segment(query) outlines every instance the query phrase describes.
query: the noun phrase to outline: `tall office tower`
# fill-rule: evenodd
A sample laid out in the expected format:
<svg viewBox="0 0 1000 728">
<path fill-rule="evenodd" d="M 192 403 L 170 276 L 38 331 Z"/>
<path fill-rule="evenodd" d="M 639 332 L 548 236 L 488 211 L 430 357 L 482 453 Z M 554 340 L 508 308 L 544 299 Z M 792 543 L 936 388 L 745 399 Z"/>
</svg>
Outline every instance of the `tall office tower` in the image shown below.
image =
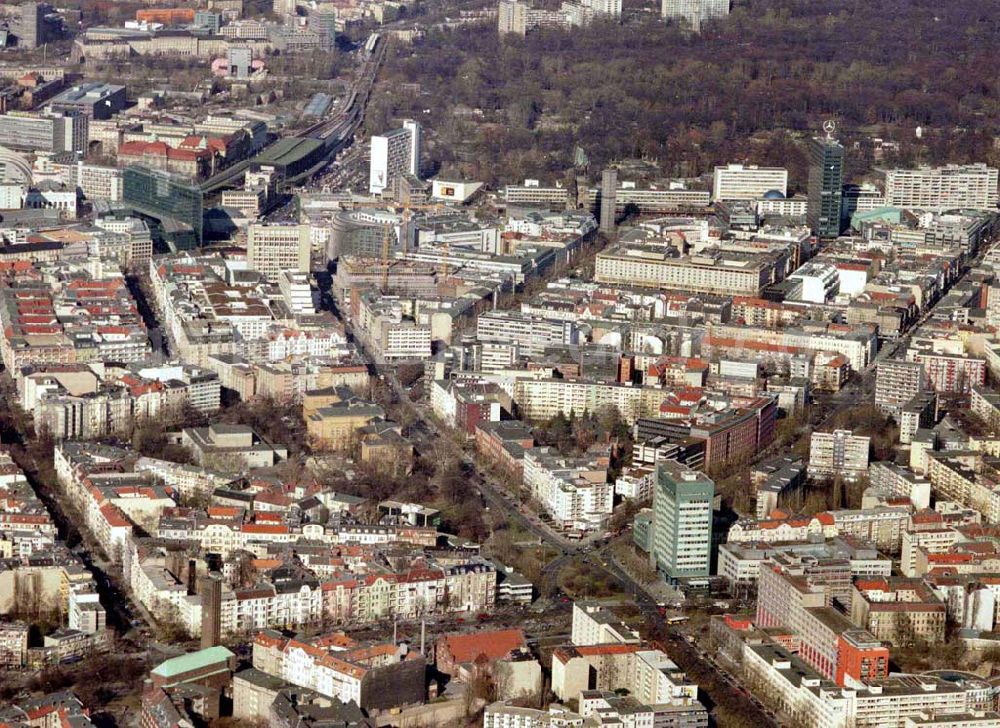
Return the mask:
<svg viewBox="0 0 1000 728">
<path fill-rule="evenodd" d="M 653 513 L 652 557 L 658 570 L 671 580 L 708 576 L 710 571 L 713 514 L 714 482 L 703 473 L 688 468 L 674 461 L 663 461 L 657 466 Z"/>
<path fill-rule="evenodd" d="M 281 272 L 290 271 L 298 273 L 308 273 L 310 269 L 310 226 L 295 223 L 289 224 L 274 224 L 254 223 L 248 226 L 247 237 L 247 259 L 251 267 L 258 272 L 270 283 L 279 283 Z"/>
<path fill-rule="evenodd" d="M 755 200 L 763 197 L 767 192 L 778 191 L 783 196 L 787 196 L 788 171 L 782 168 L 759 167 L 754 165 L 730 164 L 715 167 L 713 177 L 713 199 L 717 201 L 722 200 Z"/>
<path fill-rule="evenodd" d="M 875 405 L 884 413 L 895 417 L 898 421 L 900 413 L 905 405 L 925 388 L 926 380 L 923 363 L 889 359 L 879 363 L 876 370 Z"/>
<path fill-rule="evenodd" d="M 420 177 L 422 134 L 422 130 L 419 123 L 413 120 L 405 120 L 403 124 L 403 128 L 410 132 L 411 140 L 409 151 L 409 161 L 408 172 L 413 175 Z"/>
<path fill-rule="evenodd" d="M 501 0 L 498 4 L 498 33 L 502 35 L 513 33 L 521 35 L 525 35 L 524 18 L 526 4 L 516 0 Z"/>
<path fill-rule="evenodd" d="M 620 17 L 622 12 L 622 0 L 581 0 L 581 4 L 591 10 L 595 13 L 615 17 Z"/>
<path fill-rule="evenodd" d="M 816 137 L 811 140 L 808 152 L 809 166 L 807 220 L 813 233 L 822 238 L 832 238 L 840 235 L 841 203 L 843 180 L 844 147 L 831 136 L 822 137 Z"/>
<path fill-rule="evenodd" d="M 813 432 L 811 436 L 808 472 L 811 477 L 834 477 L 839 476 L 852 481 L 867 474 L 869 460 L 870 436 L 855 436 L 851 430 L 835 430 L 831 432 Z"/>
<path fill-rule="evenodd" d="M 201 628 L 200 647 L 204 649 L 218 645 L 221 641 L 221 614 L 222 582 L 221 575 L 217 572 L 213 572 L 200 578 L 198 582 L 201 606 Z"/>
<path fill-rule="evenodd" d="M 309 12 L 309 27 L 317 32 L 320 38 L 320 49 L 326 51 L 332 49 L 335 43 L 337 32 L 338 18 L 336 12 L 322 12 Z"/>
<path fill-rule="evenodd" d="M 89 139 L 89 118 L 83 114 L 74 112 L 58 112 L 52 110 L 48 112 L 55 120 L 55 128 L 57 136 L 56 145 L 66 151 L 78 152 L 86 154 L 88 149 Z"/>
<path fill-rule="evenodd" d="M 694 32 L 700 32 L 702 23 L 707 20 L 727 16 L 730 11 L 729 0 L 661 0 L 661 14 L 663 18 L 684 21 Z"/>
<path fill-rule="evenodd" d="M 602 173 L 600 215 L 600 231 L 608 235 L 614 234 L 615 229 L 615 218 L 617 187 L 617 170 L 613 168 L 607 168 Z"/>
<path fill-rule="evenodd" d="M 369 188 L 371 193 L 380 195 L 387 189 L 391 189 L 396 177 L 403 174 L 419 176 L 420 162 L 421 129 L 418 122 L 411 120 L 405 120 L 402 128 L 383 135 L 372 136 L 371 143 L 370 181 Z"/>
<path fill-rule="evenodd" d="M 47 42 L 46 24 L 45 16 L 50 7 L 44 3 L 26 2 L 18 6 L 17 15 L 13 24 L 12 29 L 17 39 L 19 47 L 30 49 L 36 48 Z"/>
<path fill-rule="evenodd" d="M 891 206 L 937 211 L 953 208 L 966 208 L 995 210 L 998 204 L 998 169 L 980 163 L 967 165 L 948 165 L 941 167 L 922 167 L 918 169 L 892 169 L 885 172 L 885 204 Z"/>
</svg>

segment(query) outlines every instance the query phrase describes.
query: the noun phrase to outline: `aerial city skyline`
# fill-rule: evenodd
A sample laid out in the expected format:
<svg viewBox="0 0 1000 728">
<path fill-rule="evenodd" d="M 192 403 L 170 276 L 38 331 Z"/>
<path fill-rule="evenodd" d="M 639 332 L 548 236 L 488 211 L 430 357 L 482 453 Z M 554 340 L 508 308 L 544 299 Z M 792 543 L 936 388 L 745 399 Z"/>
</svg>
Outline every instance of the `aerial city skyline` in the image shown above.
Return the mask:
<svg viewBox="0 0 1000 728">
<path fill-rule="evenodd" d="M 0 728 L 600 728 L 1000 728 L 1000 259 L 998 9 L 987 0 L 894 0 L 879 6 L 823 0 L 231 0 L 55 1 L 6 5 L 0 23 Z"/>
</svg>

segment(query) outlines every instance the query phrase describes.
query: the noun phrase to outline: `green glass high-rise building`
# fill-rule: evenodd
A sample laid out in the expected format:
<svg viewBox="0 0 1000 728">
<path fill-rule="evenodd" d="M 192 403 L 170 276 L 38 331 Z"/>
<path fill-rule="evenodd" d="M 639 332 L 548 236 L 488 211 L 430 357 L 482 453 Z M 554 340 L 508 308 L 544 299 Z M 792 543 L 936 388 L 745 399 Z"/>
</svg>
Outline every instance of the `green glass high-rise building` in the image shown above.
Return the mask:
<svg viewBox="0 0 1000 728">
<path fill-rule="evenodd" d="M 123 203 L 137 213 L 159 223 L 153 228 L 154 239 L 173 250 L 189 249 L 202 244 L 204 224 L 203 193 L 198 185 L 183 177 L 160 170 L 137 166 L 128 166 L 123 173 Z"/>
<path fill-rule="evenodd" d="M 651 556 L 658 571 L 671 581 L 693 578 L 704 578 L 710 575 L 713 515 L 714 482 L 704 474 L 672 461 L 658 463 L 654 496 Z"/>
<path fill-rule="evenodd" d="M 829 137 L 814 137 L 810 143 L 808 153 L 809 165 L 807 219 L 810 228 L 815 235 L 821 238 L 833 238 L 840 234 L 844 155 L 844 147 L 837 141 Z"/>
</svg>

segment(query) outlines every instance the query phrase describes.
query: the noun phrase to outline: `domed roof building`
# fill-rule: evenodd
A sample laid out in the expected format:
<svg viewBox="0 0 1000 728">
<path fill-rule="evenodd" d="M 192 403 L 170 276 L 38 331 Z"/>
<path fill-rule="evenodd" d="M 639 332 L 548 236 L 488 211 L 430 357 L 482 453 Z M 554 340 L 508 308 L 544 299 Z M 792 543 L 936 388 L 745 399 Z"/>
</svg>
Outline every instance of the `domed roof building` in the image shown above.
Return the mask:
<svg viewBox="0 0 1000 728">
<path fill-rule="evenodd" d="M 32 166 L 25 157 L 10 149 L 0 146 L 0 183 L 21 184 L 29 187 L 32 183 Z"/>
</svg>

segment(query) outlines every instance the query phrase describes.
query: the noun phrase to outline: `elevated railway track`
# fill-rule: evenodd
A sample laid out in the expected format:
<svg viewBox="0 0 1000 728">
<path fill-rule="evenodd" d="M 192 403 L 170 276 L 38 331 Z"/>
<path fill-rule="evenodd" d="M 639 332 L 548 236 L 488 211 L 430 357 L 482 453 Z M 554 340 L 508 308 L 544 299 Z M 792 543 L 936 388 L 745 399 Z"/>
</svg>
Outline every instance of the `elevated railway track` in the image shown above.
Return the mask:
<svg viewBox="0 0 1000 728">
<path fill-rule="evenodd" d="M 285 185 L 299 184 L 306 181 L 330 164 L 343 149 L 350 144 L 364 120 L 365 113 L 378 72 L 386 52 L 386 42 L 377 34 L 371 34 L 362 52 L 366 55 L 364 61 L 345 103 L 336 108 L 331 115 L 291 135 L 279 139 L 250 159 L 244 160 L 224 170 L 201 184 L 202 193 L 213 193 L 233 185 L 252 165 L 269 164 L 282 167 L 285 172 Z"/>
</svg>

